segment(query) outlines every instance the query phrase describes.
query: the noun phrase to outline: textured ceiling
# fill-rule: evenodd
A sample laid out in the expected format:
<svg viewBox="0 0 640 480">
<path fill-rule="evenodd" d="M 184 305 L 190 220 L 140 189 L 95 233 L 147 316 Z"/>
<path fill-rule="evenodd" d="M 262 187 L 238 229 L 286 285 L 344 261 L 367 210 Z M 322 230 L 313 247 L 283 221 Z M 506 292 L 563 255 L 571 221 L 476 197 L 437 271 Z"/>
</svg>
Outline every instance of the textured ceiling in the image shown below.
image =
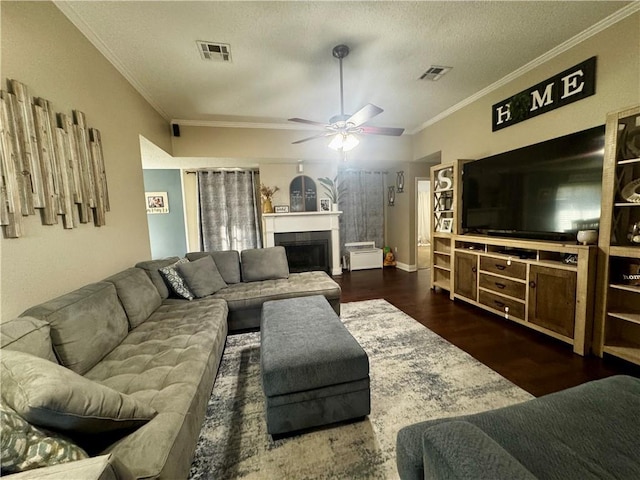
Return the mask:
<svg viewBox="0 0 640 480">
<path fill-rule="evenodd" d="M 386 110 L 370 124 L 405 128 L 411 131 L 455 105 L 491 85 L 626 6 L 629 2 L 602 1 L 424 2 L 328 2 L 291 1 L 287 2 L 149 1 L 57 1 L 59 8 L 75 23 L 166 118 L 205 121 L 285 123 L 288 117 L 301 117 L 324 122 L 340 111 L 338 62 L 330 53 L 335 44 L 346 43 L 352 51 L 344 61 L 345 109 L 348 114 L 371 102 Z M 204 62 L 198 53 L 197 39 L 231 44 L 233 63 Z M 431 64 L 453 66 L 453 70 L 437 82 L 417 80 Z"/>
</svg>

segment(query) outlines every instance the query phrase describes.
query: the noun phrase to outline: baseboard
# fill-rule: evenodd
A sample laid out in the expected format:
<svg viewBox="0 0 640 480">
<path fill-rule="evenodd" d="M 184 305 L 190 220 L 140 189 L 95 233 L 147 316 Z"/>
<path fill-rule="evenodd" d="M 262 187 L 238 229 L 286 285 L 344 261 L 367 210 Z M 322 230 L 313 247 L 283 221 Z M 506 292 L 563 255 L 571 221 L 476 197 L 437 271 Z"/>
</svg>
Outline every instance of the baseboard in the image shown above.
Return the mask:
<svg viewBox="0 0 640 480">
<path fill-rule="evenodd" d="M 417 265 L 415 264 L 411 265 L 405 264 L 401 262 L 396 262 L 396 267 L 401 270 L 409 272 L 413 272 L 417 271 Z"/>
</svg>

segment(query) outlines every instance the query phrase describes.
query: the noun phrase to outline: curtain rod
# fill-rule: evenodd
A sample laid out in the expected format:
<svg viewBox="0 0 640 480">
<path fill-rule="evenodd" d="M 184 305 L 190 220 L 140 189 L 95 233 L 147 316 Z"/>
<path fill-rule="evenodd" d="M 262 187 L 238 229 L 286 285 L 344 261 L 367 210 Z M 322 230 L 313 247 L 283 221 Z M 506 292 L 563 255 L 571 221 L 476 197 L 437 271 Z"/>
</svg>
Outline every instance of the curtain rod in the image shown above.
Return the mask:
<svg viewBox="0 0 640 480">
<path fill-rule="evenodd" d="M 231 171 L 254 172 L 258 172 L 259 174 L 259 169 L 253 168 L 235 168 L 232 167 L 228 168 L 204 168 L 193 170 L 185 170 L 184 172 L 187 174 L 195 174 L 199 172 L 216 172 Z"/>
</svg>

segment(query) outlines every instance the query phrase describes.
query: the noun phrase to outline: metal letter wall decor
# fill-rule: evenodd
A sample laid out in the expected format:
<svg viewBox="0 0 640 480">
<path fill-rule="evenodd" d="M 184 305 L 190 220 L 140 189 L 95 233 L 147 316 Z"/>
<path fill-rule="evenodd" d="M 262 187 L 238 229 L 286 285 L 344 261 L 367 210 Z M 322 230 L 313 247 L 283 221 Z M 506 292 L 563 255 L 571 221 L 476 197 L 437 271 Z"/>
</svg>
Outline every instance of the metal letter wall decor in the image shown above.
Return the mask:
<svg viewBox="0 0 640 480">
<path fill-rule="evenodd" d="M 35 214 L 39 209 L 43 225 L 58 225 L 60 215 L 64 229 L 70 229 L 92 221 L 97 226 L 106 225 L 105 212 L 110 210 L 109 200 L 100 132 L 87 126 L 84 113 L 74 110 L 71 116 L 53 111 L 50 101 L 40 98 L 32 99 L 28 94 L 26 86 L 15 80 L 7 79 L 7 90 L 0 90 L 0 220 L 5 238 L 18 238 L 24 234 L 22 217 Z"/>
</svg>

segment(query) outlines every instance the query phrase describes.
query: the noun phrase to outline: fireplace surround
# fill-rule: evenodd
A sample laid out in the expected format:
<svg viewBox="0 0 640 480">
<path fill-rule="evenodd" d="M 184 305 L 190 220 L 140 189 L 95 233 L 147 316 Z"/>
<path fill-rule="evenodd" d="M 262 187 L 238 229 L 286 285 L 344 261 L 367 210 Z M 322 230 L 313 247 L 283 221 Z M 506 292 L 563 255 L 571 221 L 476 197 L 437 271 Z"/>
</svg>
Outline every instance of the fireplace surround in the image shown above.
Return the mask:
<svg viewBox="0 0 640 480">
<path fill-rule="evenodd" d="M 262 214 L 263 221 L 264 243 L 265 247 L 271 247 L 276 245 L 276 234 L 287 233 L 307 233 L 310 237 L 320 233 L 327 235 L 328 247 L 327 245 L 328 256 L 329 272 L 333 275 L 341 275 L 342 271 L 340 259 L 339 217 L 342 212 L 336 211 L 331 212 L 299 212 Z"/>
</svg>

